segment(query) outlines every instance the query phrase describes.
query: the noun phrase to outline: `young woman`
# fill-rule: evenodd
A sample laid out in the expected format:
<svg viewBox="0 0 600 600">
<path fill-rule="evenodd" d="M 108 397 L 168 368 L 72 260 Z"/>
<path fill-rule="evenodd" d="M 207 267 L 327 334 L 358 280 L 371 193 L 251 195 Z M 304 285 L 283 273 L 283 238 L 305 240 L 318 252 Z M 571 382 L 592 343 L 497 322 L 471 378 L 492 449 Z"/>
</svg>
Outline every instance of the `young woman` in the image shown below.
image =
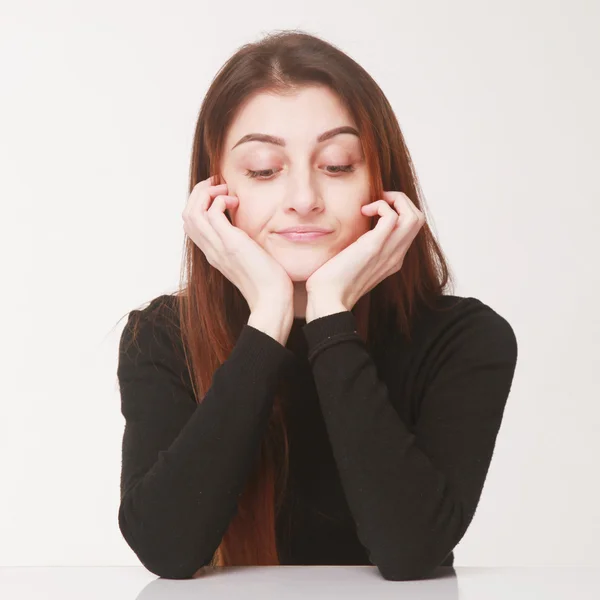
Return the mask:
<svg viewBox="0 0 600 600">
<path fill-rule="evenodd" d="M 167 578 L 190 578 L 207 566 L 296 564 L 327 565 L 375 565 L 386 580 L 426 578 L 437 565 L 453 565 L 453 551 L 473 518 L 487 474 L 516 365 L 517 343 L 511 324 L 481 300 L 444 293 L 451 278 L 444 257 L 424 218 L 417 179 L 394 112 L 377 84 L 354 60 L 332 45 L 308 33 L 289 31 L 270 35 L 237 51 L 216 75 L 203 103 L 195 130 L 188 201 L 182 214 L 186 236 L 186 258 L 179 292 L 154 298 L 146 308 L 131 311 L 120 341 L 118 372 L 125 426 L 123 441 L 119 527 L 126 541 L 149 571 Z"/>
</svg>

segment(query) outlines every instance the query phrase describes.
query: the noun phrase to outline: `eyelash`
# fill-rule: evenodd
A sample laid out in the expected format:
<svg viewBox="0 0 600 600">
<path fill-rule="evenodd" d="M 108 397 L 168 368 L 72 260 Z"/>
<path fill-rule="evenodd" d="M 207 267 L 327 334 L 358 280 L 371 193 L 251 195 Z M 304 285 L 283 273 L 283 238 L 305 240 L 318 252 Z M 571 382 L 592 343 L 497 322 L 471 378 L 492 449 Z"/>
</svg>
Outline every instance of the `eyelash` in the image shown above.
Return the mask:
<svg viewBox="0 0 600 600">
<path fill-rule="evenodd" d="M 247 169 L 245 174 L 250 178 L 254 178 L 263 180 L 267 180 L 271 178 L 270 176 L 264 177 L 260 177 L 259 174 L 271 171 L 274 169 L 268 169 L 256 171 L 251 170 Z M 355 166 L 351 164 L 349 165 L 329 165 L 326 167 L 331 167 L 340 170 L 338 171 L 329 171 L 331 174 L 340 172 L 349 173 L 355 171 Z"/>
</svg>

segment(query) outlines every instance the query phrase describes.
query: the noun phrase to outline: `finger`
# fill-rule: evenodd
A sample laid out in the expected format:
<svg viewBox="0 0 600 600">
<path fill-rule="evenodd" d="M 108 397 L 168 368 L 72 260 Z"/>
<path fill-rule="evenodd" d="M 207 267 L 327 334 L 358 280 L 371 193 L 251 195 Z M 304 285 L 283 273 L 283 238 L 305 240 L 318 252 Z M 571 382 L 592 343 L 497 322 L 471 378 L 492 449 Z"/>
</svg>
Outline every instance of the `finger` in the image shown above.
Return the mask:
<svg viewBox="0 0 600 600">
<path fill-rule="evenodd" d="M 206 188 L 199 188 L 196 186 L 190 195 L 188 202 L 182 216 L 186 224 L 191 221 L 193 227 L 203 240 L 204 244 L 211 246 L 213 251 L 219 252 L 222 251 L 223 243 L 219 235 L 210 221 L 207 216 L 210 209 L 209 206 L 214 203 L 213 197 L 219 196 L 220 188 L 226 188 L 225 184 L 218 186 L 210 186 Z M 189 227 L 183 226 L 187 233 Z"/>
<path fill-rule="evenodd" d="M 201 199 L 201 203 L 202 210 L 207 211 L 210 207 L 216 196 L 227 192 L 227 184 L 223 183 L 216 186 L 210 186 L 201 190 L 202 194 L 200 195 Z"/>
<path fill-rule="evenodd" d="M 365 213 L 369 215 L 378 215 L 382 217 L 390 218 L 392 217 L 396 218 L 399 216 L 393 208 L 384 200 L 378 200 L 362 207 L 361 210 Z"/>
<path fill-rule="evenodd" d="M 384 239 L 393 231 L 397 224 L 399 216 L 391 206 L 384 200 L 379 200 L 362 207 L 363 212 L 369 215 L 378 215 L 381 217 L 376 223 L 374 228 L 365 234 L 366 235 L 371 232 L 378 236 L 381 235 Z"/>
<path fill-rule="evenodd" d="M 403 232 L 409 230 L 418 225 L 420 227 L 425 221 L 425 216 L 410 200 L 407 195 L 401 192 L 393 191 L 389 192 L 384 192 L 385 200 L 391 204 L 398 215 L 398 228 L 402 227 Z"/>
<path fill-rule="evenodd" d="M 195 214 L 198 210 L 203 213 L 207 211 L 211 204 L 214 196 L 227 191 L 227 184 L 222 184 L 215 186 L 202 187 L 198 183 L 193 189 L 188 199 L 188 201 L 182 215 L 184 219 L 191 214 Z"/>
<path fill-rule="evenodd" d="M 235 196 L 220 194 L 214 198 L 212 205 L 206 213 L 209 223 L 222 241 L 229 239 L 235 234 L 236 229 L 227 218 L 224 212 L 227 207 L 227 199 L 236 200 Z"/>
<path fill-rule="evenodd" d="M 194 243 L 199 246 L 206 256 L 222 253 L 222 243 L 218 235 L 214 230 L 207 217 L 195 215 L 184 222 L 184 230 Z"/>
<path fill-rule="evenodd" d="M 400 215 L 399 204 L 396 198 L 396 195 L 394 195 L 384 191 L 383 194 L 384 198 L 382 200 L 388 204 L 388 206 L 392 207 L 398 215 Z M 395 192 L 394 194 L 399 194 L 399 192 Z"/>
<path fill-rule="evenodd" d="M 202 180 L 197 183 L 195 187 L 205 188 L 214 185 L 216 177 L 216 175 L 212 175 L 206 179 Z"/>
<path fill-rule="evenodd" d="M 396 191 L 384 191 L 383 194 L 384 198 L 393 205 L 396 211 L 400 214 L 412 214 L 417 221 L 424 221 L 425 217 L 422 211 L 419 210 L 406 194 Z"/>
</svg>

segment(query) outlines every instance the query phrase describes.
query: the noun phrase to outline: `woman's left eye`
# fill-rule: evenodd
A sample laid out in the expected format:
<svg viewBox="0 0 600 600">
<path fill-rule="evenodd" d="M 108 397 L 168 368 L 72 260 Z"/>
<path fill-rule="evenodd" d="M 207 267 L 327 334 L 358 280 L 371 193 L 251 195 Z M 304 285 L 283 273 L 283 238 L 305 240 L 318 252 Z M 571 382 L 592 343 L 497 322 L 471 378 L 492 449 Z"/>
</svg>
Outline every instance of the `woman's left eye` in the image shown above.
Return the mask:
<svg viewBox="0 0 600 600">
<path fill-rule="evenodd" d="M 354 166 L 352 164 L 348 165 L 330 165 L 326 168 L 330 168 L 338 170 L 338 171 L 329 171 L 332 172 L 339 172 L 339 171 L 346 172 L 351 172 L 355 170 Z"/>
<path fill-rule="evenodd" d="M 273 172 L 273 169 L 259 170 L 255 171 L 247 169 L 245 175 L 251 178 L 263 179 L 269 179 L 272 177 L 268 174 Z M 325 168 L 334 169 L 334 171 L 328 171 L 329 173 L 348 172 L 353 172 L 355 169 L 354 165 L 351 164 L 347 165 L 329 165 Z"/>
</svg>

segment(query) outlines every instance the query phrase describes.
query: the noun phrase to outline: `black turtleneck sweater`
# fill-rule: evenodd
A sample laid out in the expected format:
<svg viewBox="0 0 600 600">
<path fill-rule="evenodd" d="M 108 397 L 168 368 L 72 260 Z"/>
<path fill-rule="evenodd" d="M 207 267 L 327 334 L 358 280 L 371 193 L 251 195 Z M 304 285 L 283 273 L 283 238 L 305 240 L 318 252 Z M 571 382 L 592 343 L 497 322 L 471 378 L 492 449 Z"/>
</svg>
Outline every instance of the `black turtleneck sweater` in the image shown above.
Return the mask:
<svg viewBox="0 0 600 600">
<path fill-rule="evenodd" d="M 125 426 L 122 449 L 121 494 L 118 521 L 123 536 L 144 566 L 158 576 L 177 579 L 188 578 L 211 559 L 237 509 L 237 501 L 252 470 L 282 377 L 286 387 L 285 411 L 290 447 L 290 473 L 284 504 L 277 520 L 277 542 L 281 565 L 376 565 L 384 579 L 399 580 L 426 578 L 437 565 L 453 566 L 453 550 L 470 525 L 482 492 L 517 362 L 517 341 L 510 323 L 479 299 L 454 296 L 439 296 L 440 311 L 426 309 L 412 325 L 412 342 L 392 331 L 374 357 L 357 334 L 354 312 L 348 310 L 309 321 L 295 318 L 286 346 L 246 323 L 228 359 L 214 373 L 211 386 L 200 404 L 194 400 L 189 377 L 170 324 L 177 315 L 174 296 L 158 296 L 143 310 L 132 311 L 121 336 L 117 371 Z M 173 308 L 163 317 L 154 310 L 165 298 Z M 140 318 L 136 342 L 130 347 L 133 317 Z"/>
</svg>

